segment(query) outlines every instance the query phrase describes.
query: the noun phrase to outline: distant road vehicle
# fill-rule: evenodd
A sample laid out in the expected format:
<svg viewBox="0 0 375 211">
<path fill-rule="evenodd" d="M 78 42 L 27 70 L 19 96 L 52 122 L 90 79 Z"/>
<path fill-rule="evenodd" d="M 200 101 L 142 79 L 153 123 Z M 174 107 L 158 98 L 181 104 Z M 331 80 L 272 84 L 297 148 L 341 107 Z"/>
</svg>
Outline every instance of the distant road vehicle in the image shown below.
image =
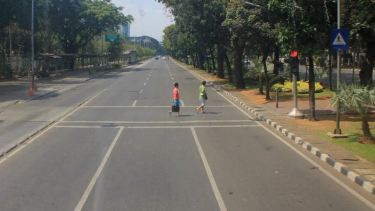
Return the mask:
<svg viewBox="0 0 375 211">
<path fill-rule="evenodd" d="M 166 57 L 161 58 L 164 60 L 166 60 Z"/>
<path fill-rule="evenodd" d="M 158 60 L 160 58 L 156 57 L 155 56 L 155 60 Z"/>
</svg>

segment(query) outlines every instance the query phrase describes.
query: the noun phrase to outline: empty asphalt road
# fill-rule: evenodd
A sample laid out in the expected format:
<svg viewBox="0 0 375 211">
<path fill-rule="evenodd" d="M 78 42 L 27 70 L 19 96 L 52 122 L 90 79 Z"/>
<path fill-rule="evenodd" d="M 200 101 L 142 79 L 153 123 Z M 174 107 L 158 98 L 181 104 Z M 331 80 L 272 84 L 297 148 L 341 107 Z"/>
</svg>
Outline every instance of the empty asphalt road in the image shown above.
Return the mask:
<svg viewBox="0 0 375 211">
<path fill-rule="evenodd" d="M 0 119 L 11 124 L 27 117 L 26 129 L 32 124 L 51 123 L 56 118 L 56 122 L 10 154 L 0 160 L 0 210 L 55 211 L 65 210 L 188 211 L 259 211 L 264 210 L 307 211 L 314 210 L 361 211 L 374 210 L 374 196 L 366 192 L 330 167 L 288 140 L 278 136 L 222 95 L 219 90 L 207 88 L 208 99 L 204 114 L 197 113 L 195 109 L 199 105 L 198 90 L 201 80 L 195 75 L 179 66 L 171 60 L 149 60 L 135 68 L 129 68 L 106 74 L 70 90 L 52 95 L 15 107 L 0 115 Z M 181 116 L 169 115 L 174 81 L 180 83 Z M 12 131 L 9 127 L 2 130 Z"/>
</svg>

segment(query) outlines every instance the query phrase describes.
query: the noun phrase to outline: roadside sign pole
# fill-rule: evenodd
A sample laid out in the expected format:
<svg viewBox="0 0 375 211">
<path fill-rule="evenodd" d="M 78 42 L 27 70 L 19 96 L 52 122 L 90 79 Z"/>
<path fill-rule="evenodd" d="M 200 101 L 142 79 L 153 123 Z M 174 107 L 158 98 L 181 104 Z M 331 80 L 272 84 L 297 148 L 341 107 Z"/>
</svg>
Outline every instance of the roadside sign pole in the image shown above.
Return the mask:
<svg viewBox="0 0 375 211">
<path fill-rule="evenodd" d="M 332 29 L 331 34 L 331 49 L 333 49 L 337 50 L 337 80 L 336 93 L 338 96 L 340 92 L 341 72 L 341 50 L 347 50 L 349 47 L 349 30 L 347 29 L 341 29 L 341 1 L 339 0 L 337 2 L 337 29 Z M 340 102 L 338 102 L 336 113 L 336 127 L 333 133 L 327 133 L 327 135 L 333 138 L 345 138 L 349 136 L 347 134 L 343 134 L 340 128 Z"/>
<path fill-rule="evenodd" d="M 336 93 L 339 94 L 340 84 L 341 77 L 340 79 L 341 71 L 341 50 L 338 50 L 337 53 L 337 88 Z M 336 113 L 336 128 L 334 132 L 334 134 L 340 135 L 342 132 L 340 128 L 340 103 L 338 103 L 338 105 Z M 337 29 L 340 29 L 341 27 L 341 1 L 339 0 L 337 2 L 337 24 Z"/>
</svg>

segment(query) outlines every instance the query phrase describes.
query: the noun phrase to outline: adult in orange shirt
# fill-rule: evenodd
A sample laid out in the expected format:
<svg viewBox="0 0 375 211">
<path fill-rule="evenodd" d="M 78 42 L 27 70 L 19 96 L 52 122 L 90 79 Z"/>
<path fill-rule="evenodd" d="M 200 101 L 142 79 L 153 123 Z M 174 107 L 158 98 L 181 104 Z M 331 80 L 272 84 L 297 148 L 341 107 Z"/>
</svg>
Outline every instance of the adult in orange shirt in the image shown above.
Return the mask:
<svg viewBox="0 0 375 211">
<path fill-rule="evenodd" d="M 179 101 L 179 93 L 178 89 L 179 85 L 176 81 L 174 84 L 174 85 L 173 96 L 172 101 L 174 106 L 178 106 L 178 108 L 180 104 Z M 178 116 L 180 116 L 179 109 L 178 110 Z M 171 116 L 172 110 L 168 113 L 170 113 Z"/>
</svg>

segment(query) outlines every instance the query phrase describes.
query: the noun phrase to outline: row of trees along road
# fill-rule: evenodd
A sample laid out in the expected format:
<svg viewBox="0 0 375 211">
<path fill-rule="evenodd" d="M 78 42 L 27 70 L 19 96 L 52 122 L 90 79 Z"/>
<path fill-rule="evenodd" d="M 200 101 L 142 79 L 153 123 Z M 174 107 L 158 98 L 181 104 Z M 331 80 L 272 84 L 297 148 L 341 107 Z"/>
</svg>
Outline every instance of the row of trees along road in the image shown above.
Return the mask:
<svg viewBox="0 0 375 211">
<path fill-rule="evenodd" d="M 273 59 L 274 67 L 272 74 L 277 76 L 283 65 L 279 60 L 280 56 L 288 56 L 292 50 L 298 50 L 301 60 L 308 57 L 310 106 L 309 120 L 316 120 L 315 107 L 315 95 L 314 58 L 321 56 L 329 52 L 329 64 L 331 64 L 331 58 L 336 53 L 329 50 L 330 30 L 337 27 L 337 0 L 331 0 L 254 0 L 250 2 L 261 7 L 248 6 L 243 3 L 246 1 L 234 0 L 156 0 L 166 5 L 175 17 L 175 24 L 165 29 L 163 40 L 165 50 L 174 57 L 187 63 L 191 60 L 194 66 L 209 71 L 217 69 L 217 77 L 224 78 L 226 71 L 230 82 L 234 82 L 238 90 L 246 87 L 243 68 L 244 56 L 252 58 L 261 58 L 266 85 L 266 99 L 270 98 L 269 71 L 266 62 L 267 57 L 274 55 Z M 372 75 L 374 64 L 375 50 L 375 3 L 371 0 L 342 0 L 342 27 L 351 29 L 350 43 L 358 43 L 365 48 L 366 55 L 360 71 L 360 82 L 362 86 L 372 86 Z M 329 75 L 330 86 L 332 90 L 331 80 L 332 65 L 330 65 Z M 259 92 L 263 92 L 262 87 Z"/>
<path fill-rule="evenodd" d="M 75 54 L 78 53 L 98 53 L 98 51 L 92 52 L 93 49 L 97 49 L 95 38 L 103 33 L 111 33 L 120 24 L 133 21 L 132 16 L 125 16 L 122 12 L 123 8 L 115 6 L 110 0 L 35 0 L 35 53 Z M 10 55 L 13 51 L 26 57 L 31 55 L 31 0 L 0 0 L 0 64 L 6 55 Z M 74 57 L 69 62 L 69 69 L 74 69 Z"/>
</svg>

